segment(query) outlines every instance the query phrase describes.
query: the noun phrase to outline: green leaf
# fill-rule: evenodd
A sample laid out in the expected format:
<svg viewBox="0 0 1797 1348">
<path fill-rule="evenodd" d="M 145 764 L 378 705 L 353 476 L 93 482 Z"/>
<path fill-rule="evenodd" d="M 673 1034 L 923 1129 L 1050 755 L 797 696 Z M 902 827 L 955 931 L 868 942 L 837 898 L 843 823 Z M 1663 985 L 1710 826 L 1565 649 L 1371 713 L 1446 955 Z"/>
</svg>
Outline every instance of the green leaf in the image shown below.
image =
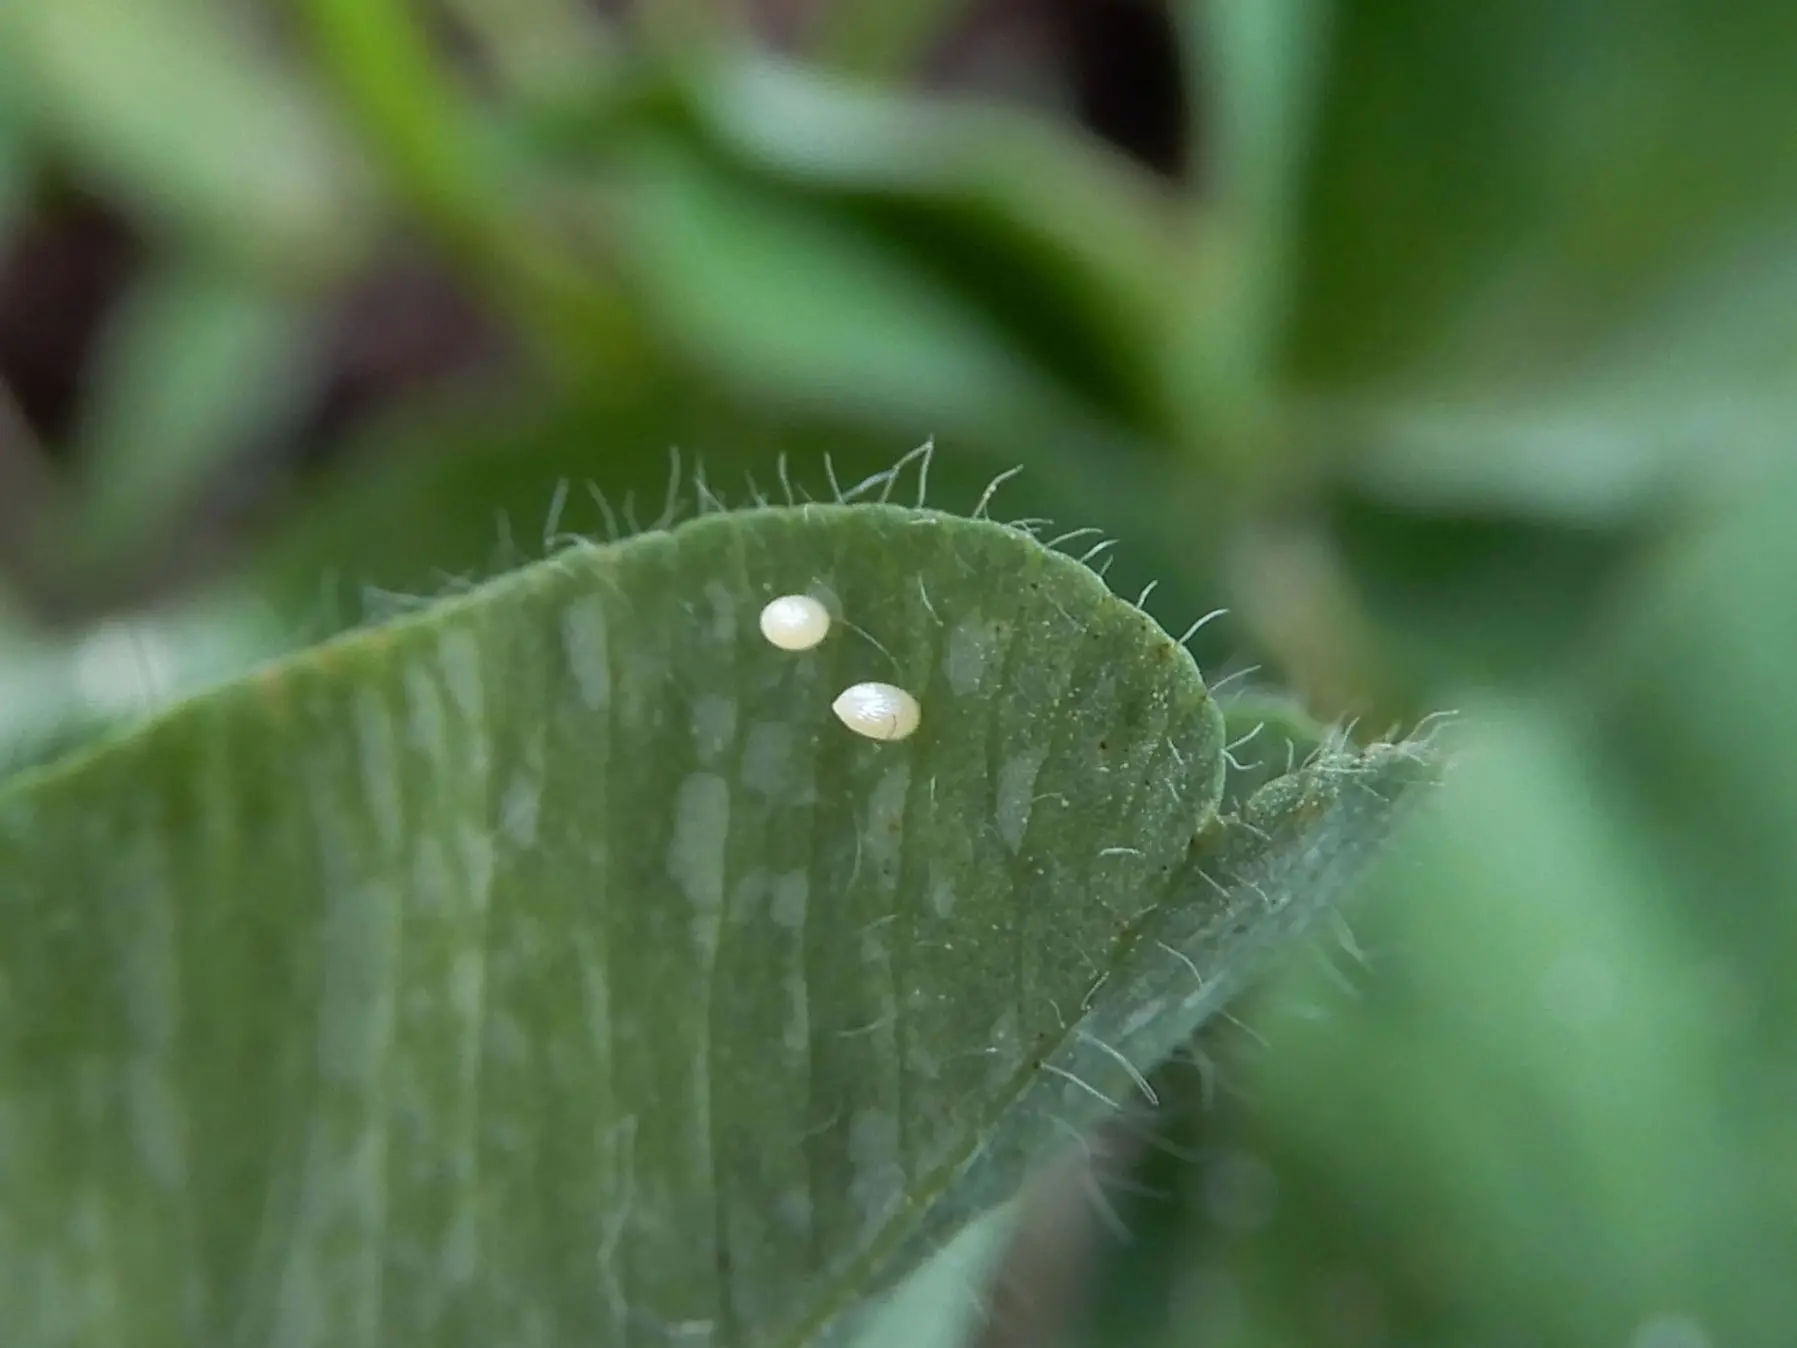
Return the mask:
<svg viewBox="0 0 1797 1348">
<path fill-rule="evenodd" d="M 1721 25 L 1701 0 L 1672 0 L 1641 13 L 1589 0 L 1490 7 L 1375 2 L 1338 6 L 1294 251 L 1293 311 L 1281 363 L 1297 402 L 1290 438 L 1352 480 L 1351 488 L 1401 503 L 1427 500 L 1463 517 L 1519 513 L 1609 528 L 1623 510 L 1638 518 L 1675 491 L 1733 489 L 1746 471 L 1788 454 L 1796 338 L 1791 231 L 1797 216 L 1797 156 L 1784 55 L 1797 39 L 1797 11 L 1769 2 L 1736 7 Z"/>
<path fill-rule="evenodd" d="M 0 4 L 0 77 L 18 89 L 33 132 L 73 157 L 83 173 L 139 210 L 152 222 L 218 248 L 234 260 L 301 278 L 334 273 L 354 258 L 365 238 L 361 179 L 327 118 L 298 78 L 266 55 L 265 45 L 238 13 L 220 5 L 130 0 L 3 0 Z"/>
<path fill-rule="evenodd" d="M 627 310 L 609 272 L 569 256 L 561 230 L 533 209 L 544 187 L 534 165 L 517 161 L 491 136 L 483 108 L 448 72 L 422 15 L 398 0 L 306 0 L 297 6 L 322 69 L 353 119 L 367 149 L 395 193 L 458 264 L 465 279 L 487 304 L 513 322 L 541 357 L 564 377 L 581 383 L 602 379 L 628 385 L 654 363 L 642 349 L 635 315 Z"/>
<path fill-rule="evenodd" d="M 1280 374 L 1280 356 L 1296 285 L 1294 260 L 1321 78 L 1328 8 L 1317 0 L 1271 0 L 1242 6 L 1223 0 L 1187 0 L 1176 6 L 1193 123 L 1189 130 L 1201 164 L 1187 230 L 1192 245 L 1181 251 L 1184 277 L 1181 327 L 1170 365 L 1193 425 L 1203 430 L 1206 454 L 1230 453 L 1235 469 L 1258 473 L 1277 460 L 1282 442 L 1263 433 Z"/>
<path fill-rule="evenodd" d="M 1614 639 L 1587 668 L 1597 731 L 1592 748 L 1614 767 L 1614 786 L 1685 887 L 1691 920 L 1720 948 L 1759 1009 L 1758 1027 L 1769 1053 L 1786 1054 L 1797 1037 L 1797 989 L 1788 976 L 1797 952 L 1797 916 L 1788 900 L 1790 877 L 1797 872 L 1797 764 L 1786 750 L 1797 734 L 1797 703 L 1790 695 L 1790 670 L 1797 665 L 1797 611 L 1787 600 L 1797 586 L 1797 539 L 1790 526 L 1797 503 L 1797 480 L 1789 464 L 1755 481 L 1751 495 L 1734 510 L 1674 540 L 1647 570 L 1630 606 L 1610 625 Z"/>
<path fill-rule="evenodd" d="M 1138 942 L 1176 900 L 1198 913 L 1214 902 L 1187 857 L 1221 790 L 1221 718 L 1181 649 L 1083 569 L 1007 528 L 885 507 L 815 507 L 709 518 L 608 549 L 579 547 L 410 621 L 357 634 L 185 705 L 134 734 L 16 780 L 0 803 L 6 919 L 0 1229 L 32 1277 L 0 1285 L 18 1342 L 193 1343 L 299 1335 L 337 1343 L 486 1341 L 526 1324 L 550 1341 L 613 1341 L 710 1323 L 719 1343 L 799 1343 L 1014 1189 L 1024 1169 L 1119 1099 L 1157 1043 L 1204 1009 L 1189 980 L 1196 963 Z M 829 715 L 836 690 L 862 678 L 893 678 L 921 697 L 924 729 L 899 746 L 857 740 Z M 812 587 L 835 597 L 845 620 L 819 652 L 790 657 L 760 640 L 755 612 L 774 593 Z M 1149 962 L 1165 985 L 1162 1024 L 1146 1025 L 1131 963 Z"/>
<path fill-rule="evenodd" d="M 1305 410 L 1306 438 L 1325 467 L 1318 520 L 1365 617 L 1378 627 L 1387 667 L 1425 705 L 1464 685 L 1531 685 L 1590 653 L 1607 605 L 1638 580 L 1642 564 L 1678 522 L 1705 510 L 1725 509 L 1792 453 L 1791 418 L 1778 397 L 1730 397 L 1719 391 L 1712 396 L 1654 401 L 1589 399 L 1578 405 L 1543 404 L 1525 413 L 1494 405 L 1312 407 Z"/>
<path fill-rule="evenodd" d="M 318 51 L 321 64 L 392 183 L 436 227 L 459 242 L 467 235 L 477 236 L 490 217 L 494 191 L 484 179 L 482 157 L 469 149 L 479 144 L 472 133 L 470 106 L 442 70 L 420 22 L 403 5 L 386 0 L 351 5 L 338 0 L 308 0 L 295 7 Z M 475 255 L 481 251 L 478 240 L 470 240 Z"/>
<path fill-rule="evenodd" d="M 1254 1027 L 1269 1041 L 1249 1085 L 1258 1117 L 1253 1142 L 1279 1179 L 1274 1217 L 1232 1252 L 1260 1328 L 1229 1343 L 1288 1343 L 1316 1313 L 1323 1286 L 1342 1288 L 1395 1341 L 1436 1341 L 1451 1334 L 1495 1341 L 1522 1331 L 1549 1345 L 1626 1341 L 1660 1317 L 1692 1317 L 1717 1341 L 1775 1341 L 1793 1313 L 1785 1269 L 1797 1244 L 1789 1202 L 1790 1151 L 1783 1087 L 1768 1093 L 1767 1067 L 1788 1059 L 1791 1021 L 1779 1012 L 1791 944 L 1775 912 L 1785 893 L 1721 888 L 1669 864 L 1616 789 L 1616 770 L 1589 753 L 1588 712 L 1530 704 L 1482 707 L 1473 717 L 1454 777 L 1376 868 L 1357 938 L 1372 962 L 1351 1002 L 1319 978 L 1294 969 Z M 1724 952 L 1752 914 L 1764 955 Z M 1777 1018 L 1776 1049 L 1752 1032 Z"/>
<path fill-rule="evenodd" d="M 617 171 L 627 186 L 614 203 L 619 235 L 649 320 L 675 349 L 697 359 L 730 389 L 808 411 L 848 409 L 896 427 L 928 417 L 933 432 L 994 431 L 1006 422 L 1046 433 L 1053 414 L 1072 416 L 1076 411 L 975 311 L 860 233 L 761 186 L 718 173 L 688 153 L 667 146 L 636 149 Z"/>
<path fill-rule="evenodd" d="M 1258 771 L 1232 771 L 1226 801 L 1239 801 L 1224 816 L 1209 848 L 1213 860 L 1205 869 L 1227 912 L 1259 914 L 1254 937 L 1234 945 L 1225 974 L 1232 986 L 1221 994 L 1234 1004 L 1229 1026 L 1207 1018 L 1194 1041 L 1150 1077 L 1156 1108 L 1117 1127 L 1138 1145 L 1127 1173 L 1111 1179 L 1102 1217 L 1089 1197 L 1080 1203 L 1096 1248 L 1068 1345 L 1172 1345 L 1205 1342 L 1177 1312 L 1184 1287 L 1210 1270 L 1209 1227 L 1215 1212 L 1258 1200 L 1240 1189 L 1261 1179 L 1249 1159 L 1224 1148 L 1239 1112 L 1218 1088 L 1218 1077 L 1235 1075 L 1233 1060 L 1218 1070 L 1219 1039 L 1226 1048 L 1245 999 L 1238 996 L 1263 955 L 1285 965 L 1305 948 L 1320 916 L 1358 910 L 1357 885 L 1387 838 L 1426 797 L 1420 789 L 1436 781 L 1442 762 L 1430 735 L 1350 752 L 1328 736 L 1302 766 L 1250 791 Z M 1301 741 L 1318 729 L 1269 699 L 1269 730 Z M 1250 710 L 1249 699 L 1237 699 L 1229 712 L 1231 727 Z M 1238 1165 L 1219 1178 L 1210 1169 L 1219 1162 Z M 1095 1174 L 1074 1178 L 1088 1186 L 1101 1182 Z M 1262 999 L 1257 986 L 1249 1004 Z"/>
<path fill-rule="evenodd" d="M 662 517 L 671 500 L 677 519 L 722 502 L 733 507 L 767 499 L 834 500 L 833 484 L 871 500 L 887 488 L 876 480 L 925 434 L 912 423 L 899 433 L 877 432 L 846 417 L 805 418 L 693 389 L 648 385 L 633 400 L 576 406 L 528 393 L 514 403 L 464 395 L 414 406 L 347 439 L 338 456 L 360 467 L 333 481 L 258 563 L 260 582 L 298 631 L 321 636 L 320 595 L 329 595 L 325 627 L 363 620 L 370 593 L 415 608 L 451 586 L 462 587 L 537 558 L 572 535 L 608 539 Z M 982 438 L 939 436 L 926 467 L 916 462 L 891 497 L 969 515 L 987 498 L 986 511 L 999 520 L 1040 521 L 1038 535 L 1077 556 L 1114 538 L 1124 542 L 1094 558 L 1117 593 L 1133 596 L 1168 629 L 1181 632 L 1216 605 L 1224 571 L 1216 557 L 1224 530 L 1197 526 L 1182 499 L 1164 491 L 1150 465 L 1114 446 L 1046 439 L 1028 445 L 1024 463 L 1009 436 Z M 1188 644 L 1204 667 L 1253 659 L 1238 623 L 1208 623 Z"/>
<path fill-rule="evenodd" d="M 972 1334 L 986 1317 L 986 1300 L 981 1289 L 990 1285 L 1019 1224 L 1021 1198 L 996 1209 L 968 1225 L 870 1313 L 849 1339 L 854 1348 L 963 1348 L 973 1342 Z"/>
<path fill-rule="evenodd" d="M 1553 512 L 1410 508 L 1374 494 L 1341 490 L 1329 504 L 1330 533 L 1369 617 L 1378 624 L 1386 660 L 1408 680 L 1407 693 L 1433 696 L 1470 685 L 1536 686 L 1554 679 L 1587 648 L 1599 614 L 1633 576 L 1665 521 L 1659 511 L 1634 521 L 1568 522 Z"/>
<path fill-rule="evenodd" d="M 228 457 L 254 447 L 255 436 L 294 412 L 306 387 L 305 326 L 293 309 L 266 291 L 205 269 L 172 267 L 154 274 L 134 291 L 101 346 L 91 395 L 84 405 L 76 450 L 85 486 L 72 550 L 116 562 L 164 543 L 165 531 L 194 501 Z"/>
<path fill-rule="evenodd" d="M 755 379 L 769 342 L 778 349 L 806 338 L 828 358 L 835 343 L 854 353 L 901 340 L 895 325 L 907 322 L 937 342 L 940 361 L 967 360 L 965 383 L 976 382 L 996 357 L 1020 367 L 996 377 L 991 420 L 1006 417 L 1005 399 L 1022 380 L 1053 393 L 1074 415 L 1150 437 L 1175 429 L 1165 340 L 1176 313 L 1166 271 L 1180 265 L 1180 218 L 1174 197 L 1108 152 L 1012 109 L 902 95 L 758 57 L 711 60 L 682 78 L 651 77 L 525 112 L 519 134 L 551 156 L 615 189 L 598 205 L 591 231 L 607 254 L 618 252 L 658 304 L 670 284 L 688 288 L 672 317 L 685 319 L 701 302 L 742 331 L 706 352 Z M 890 377 L 876 365 L 844 383 L 834 359 L 800 382 L 883 405 L 901 399 L 917 360 L 896 360 Z M 913 417 L 955 416 L 956 408 L 913 403 Z M 786 377 L 765 381 L 768 392 L 782 392 Z"/>
<path fill-rule="evenodd" d="M 685 91 L 708 142 L 737 164 L 831 218 L 852 225 L 924 277 L 946 286 L 1005 335 L 1008 344 L 1092 408 L 1141 433 L 1168 433 L 1173 427 L 1164 345 L 1174 314 L 1167 273 L 1181 266 L 1179 216 L 1173 196 L 1103 148 L 1008 108 L 906 97 L 808 73 L 798 67 L 760 59 L 745 61 Z"/>
<path fill-rule="evenodd" d="M 1262 1170 L 1269 1196 L 1251 1230 L 1218 1220 L 1195 1224 L 1193 1283 L 1216 1293 L 1186 1340 L 1240 1347 L 1335 1339 L 1411 1342 L 1779 1342 L 1797 1312 L 1784 1271 L 1797 1251 L 1789 1070 L 1797 1023 L 1790 973 L 1797 943 L 1790 898 L 1797 782 L 1786 747 L 1797 732 L 1788 674 L 1797 659 L 1797 543 L 1790 528 L 1797 483 L 1788 468 L 1756 480 L 1751 494 L 1666 540 L 1594 631 L 1579 672 L 1528 699 L 1479 700 L 1448 785 L 1380 861 L 1353 921 L 1366 963 L 1343 998 L 1341 972 L 1290 968 L 1256 990 L 1257 1060 L 1215 1132 Z"/>
<path fill-rule="evenodd" d="M 1574 682 L 1561 680 L 1556 696 L 1482 710 L 1453 783 L 1380 871 L 1361 938 L 1373 968 L 1351 1006 L 1305 979 L 1279 989 L 1280 1015 L 1255 1021 L 1274 1045 L 1255 1074 L 1256 1142 L 1279 1176 L 1277 1218 L 1233 1253 L 1260 1329 L 1229 1343 L 1290 1342 L 1307 1287 L 1326 1278 L 1348 1284 L 1393 1341 L 1526 1334 L 1547 1345 L 1650 1339 L 1657 1324 L 1688 1326 L 1705 1341 L 1777 1342 L 1797 1311 L 1783 1273 L 1797 1251 L 1788 1073 L 1797 1021 L 1789 973 L 1797 946 L 1790 896 L 1797 780 L 1784 749 L 1797 729 L 1788 687 L 1797 636 L 1788 597 L 1797 581 L 1791 514 L 1797 483 L 1788 469 L 1757 479 L 1751 496 L 1668 541 L 1639 573 Z"/>
<path fill-rule="evenodd" d="M 1797 200 L 1797 125 L 1788 114 L 1788 54 L 1797 35 L 1797 11 L 1779 3 L 1735 6 L 1723 24 L 1702 0 L 1670 0 L 1645 12 L 1592 0 L 1539 0 L 1499 7 L 1377 2 L 1339 6 L 1303 233 L 1304 283 L 1290 361 L 1300 383 L 1313 386 L 1514 398 L 1521 405 L 1581 383 L 1696 388 L 1723 368 L 1709 357 L 1690 361 L 1692 343 L 1732 346 L 1736 369 L 1747 354 L 1731 336 L 1741 323 L 1764 332 L 1769 309 L 1760 290 L 1768 250 L 1785 257 Z M 1755 352 L 1756 373 L 1789 378 L 1792 347 L 1787 338 Z M 1684 323 L 1696 296 L 1708 322 Z M 1788 339 L 1788 306 L 1771 320 Z"/>
<path fill-rule="evenodd" d="M 1302 767 L 1319 757 L 1343 753 L 1342 738 L 1307 712 L 1298 698 L 1262 688 L 1250 688 L 1221 699 L 1231 759 L 1225 785 L 1226 808 L 1239 809 L 1263 786 Z"/>
</svg>

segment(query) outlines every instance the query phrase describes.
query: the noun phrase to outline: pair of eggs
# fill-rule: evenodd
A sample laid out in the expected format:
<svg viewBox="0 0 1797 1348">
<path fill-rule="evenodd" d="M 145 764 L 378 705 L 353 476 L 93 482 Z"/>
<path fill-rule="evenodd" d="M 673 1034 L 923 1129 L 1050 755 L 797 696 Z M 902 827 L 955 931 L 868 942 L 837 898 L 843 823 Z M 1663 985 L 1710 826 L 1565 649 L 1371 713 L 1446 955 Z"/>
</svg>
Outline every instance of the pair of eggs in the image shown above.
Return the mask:
<svg viewBox="0 0 1797 1348">
<path fill-rule="evenodd" d="M 909 737 L 919 726 L 922 711 L 916 699 L 904 689 L 885 683 L 865 682 L 846 688 L 832 703 L 832 711 L 849 730 L 874 740 L 895 741 Z M 796 653 L 814 648 L 826 638 L 833 621 L 823 604 L 809 595 L 786 595 L 767 603 L 760 616 L 760 630 L 774 647 Z"/>
</svg>

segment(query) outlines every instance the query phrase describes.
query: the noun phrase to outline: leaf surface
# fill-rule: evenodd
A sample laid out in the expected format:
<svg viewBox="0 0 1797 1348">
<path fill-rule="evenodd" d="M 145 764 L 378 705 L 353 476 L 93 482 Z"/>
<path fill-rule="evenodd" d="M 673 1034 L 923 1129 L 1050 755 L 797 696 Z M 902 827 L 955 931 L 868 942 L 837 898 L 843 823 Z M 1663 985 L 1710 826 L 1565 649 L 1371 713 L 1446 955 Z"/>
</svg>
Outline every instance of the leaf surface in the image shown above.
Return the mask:
<svg viewBox="0 0 1797 1348">
<path fill-rule="evenodd" d="M 7 875 L 0 1080 L 0 1308 L 22 1343 L 799 1343 L 899 1276 L 1119 1100 L 1175 1027 L 1149 1027 L 1128 972 L 1175 907 L 1190 921 L 1208 902 L 1192 844 L 1221 798 L 1223 721 L 1185 652 L 1084 568 L 1006 527 L 886 506 L 818 506 L 711 517 L 605 548 L 582 545 L 392 626 L 363 630 L 185 704 L 133 733 L 17 779 L 0 799 L 0 873 Z M 865 678 L 898 682 L 921 700 L 923 728 L 899 745 L 859 740 L 830 717 L 836 691 Z M 843 618 L 821 648 L 793 656 L 762 641 L 755 616 L 769 597 L 815 591 Z"/>
</svg>

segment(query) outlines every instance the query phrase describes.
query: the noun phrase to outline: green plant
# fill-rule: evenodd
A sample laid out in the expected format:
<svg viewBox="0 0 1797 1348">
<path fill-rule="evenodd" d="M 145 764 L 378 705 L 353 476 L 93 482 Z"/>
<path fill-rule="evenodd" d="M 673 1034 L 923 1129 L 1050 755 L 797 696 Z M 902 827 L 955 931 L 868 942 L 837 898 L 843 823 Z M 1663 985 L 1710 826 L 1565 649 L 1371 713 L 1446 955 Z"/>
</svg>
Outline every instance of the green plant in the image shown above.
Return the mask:
<svg viewBox="0 0 1797 1348">
<path fill-rule="evenodd" d="M 1790 1134 L 1791 780 L 1790 326 L 1790 7 L 1337 3 L 1069 5 L 1147 24 L 1184 79 L 1159 110 L 1172 159 L 978 92 L 923 93 L 915 74 L 971 7 L 930 4 L 882 18 L 839 4 L 777 54 L 752 32 L 760 8 L 385 0 L 0 0 L 0 1318 L 12 1343 L 944 1345 L 1606 1344 L 1676 1348 L 1787 1340 L 1797 1204 Z M 62 309 L 26 303 L 96 217 L 126 241 L 101 314 L 58 347 Z M 867 678 L 919 696 L 918 733 L 875 744 L 831 719 L 831 698 Z M 761 604 L 794 590 L 824 597 L 839 619 L 815 651 L 778 652 L 755 629 Z"/>
<path fill-rule="evenodd" d="M 2 805 L 10 892 L 7 982 L 28 1070 L 9 1096 L 21 1149 L 72 1154 L 12 1183 L 15 1235 L 69 1280 L 93 1257 L 61 1215 L 73 1185 L 113 1250 L 114 1316 L 87 1332 L 148 1343 L 282 1335 L 295 1320 L 329 1339 L 488 1340 L 526 1323 L 555 1341 L 622 1341 L 688 1324 L 723 1342 L 804 1342 L 1013 1191 L 1027 1169 L 1104 1117 L 1239 983 L 1256 949 L 1302 923 L 1421 763 L 1412 749 L 1327 754 L 1220 817 L 1225 723 L 1184 651 L 1082 567 L 1006 527 L 889 506 L 852 504 L 725 513 L 602 548 L 580 546 L 396 625 L 359 632 L 196 701 L 132 735 L 16 781 Z M 918 692 L 927 724 L 900 745 L 857 740 L 829 716 L 834 690 L 877 673 Z M 752 619 L 775 594 L 806 586 L 830 596 L 845 617 L 836 639 L 796 657 L 765 642 Z M 67 1323 L 54 1297 L 22 1332 L 49 1340 Z M 93 1079 L 131 1084 L 96 1108 Z"/>
</svg>

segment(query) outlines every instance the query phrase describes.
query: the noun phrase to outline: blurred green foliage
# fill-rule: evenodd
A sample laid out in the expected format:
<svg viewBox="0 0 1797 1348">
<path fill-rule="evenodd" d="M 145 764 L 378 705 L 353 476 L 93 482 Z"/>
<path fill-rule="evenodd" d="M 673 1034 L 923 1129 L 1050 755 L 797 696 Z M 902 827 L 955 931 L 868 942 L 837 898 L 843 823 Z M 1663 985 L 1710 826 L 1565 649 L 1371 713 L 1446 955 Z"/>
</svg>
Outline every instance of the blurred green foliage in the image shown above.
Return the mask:
<svg viewBox="0 0 1797 1348">
<path fill-rule="evenodd" d="M 1068 116 L 913 78 L 967 7 L 932 2 L 884 18 L 843 3 L 776 55 L 753 36 L 755 8 L 644 2 L 619 19 L 572 0 L 415 6 L 396 0 L 0 0 L 0 261 L 76 190 L 125 220 L 149 261 L 105 323 L 72 426 L 35 446 L 0 417 L 0 554 L 9 577 L 0 647 L 0 743 L 20 762 L 269 653 L 542 553 L 557 530 L 599 534 L 660 516 L 674 447 L 678 505 L 829 488 L 859 481 L 933 436 L 932 504 L 965 511 L 1011 466 L 993 510 L 1122 538 L 1111 580 L 1174 630 L 1225 604 L 1193 642 L 1207 674 L 1256 668 L 1239 757 L 1279 765 L 1339 723 L 1379 730 L 1444 706 L 1466 711 L 1458 779 L 1354 904 L 1353 997 L 1316 987 L 1302 959 L 1239 1010 L 1265 1043 L 1222 1027 L 1195 1048 L 1223 1088 L 1152 1120 L 1118 1249 L 1104 1220 L 1071 1310 L 1057 1287 L 1017 1302 L 1058 1316 L 1067 1344 L 1612 1344 L 1643 1348 L 1789 1342 L 1797 1242 L 1790 970 L 1797 965 L 1788 680 L 1797 659 L 1793 519 L 1797 9 L 1775 2 L 1466 6 L 1441 0 L 1184 0 L 1165 9 L 1187 79 L 1188 179 L 1154 176 Z M 336 418 L 313 417 L 356 295 L 397 255 L 420 258 L 476 311 L 497 355 Z"/>
</svg>

